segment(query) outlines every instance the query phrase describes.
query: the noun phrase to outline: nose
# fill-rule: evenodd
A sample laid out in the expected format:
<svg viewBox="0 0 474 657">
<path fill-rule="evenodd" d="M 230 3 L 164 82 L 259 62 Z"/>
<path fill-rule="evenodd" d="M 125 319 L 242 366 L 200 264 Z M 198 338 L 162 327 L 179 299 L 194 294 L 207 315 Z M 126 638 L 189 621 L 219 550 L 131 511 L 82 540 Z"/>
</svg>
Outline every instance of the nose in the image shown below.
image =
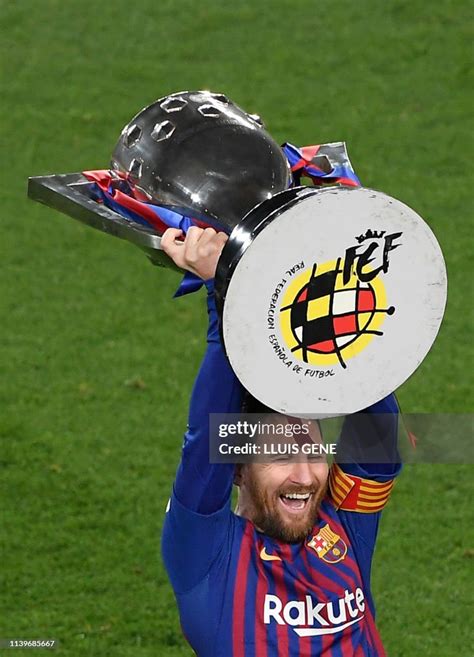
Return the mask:
<svg viewBox="0 0 474 657">
<path fill-rule="evenodd" d="M 309 486 L 313 485 L 314 481 L 314 474 L 312 470 L 311 465 L 308 461 L 302 461 L 293 463 L 289 477 L 292 483 L 297 484 L 303 486 Z"/>
</svg>

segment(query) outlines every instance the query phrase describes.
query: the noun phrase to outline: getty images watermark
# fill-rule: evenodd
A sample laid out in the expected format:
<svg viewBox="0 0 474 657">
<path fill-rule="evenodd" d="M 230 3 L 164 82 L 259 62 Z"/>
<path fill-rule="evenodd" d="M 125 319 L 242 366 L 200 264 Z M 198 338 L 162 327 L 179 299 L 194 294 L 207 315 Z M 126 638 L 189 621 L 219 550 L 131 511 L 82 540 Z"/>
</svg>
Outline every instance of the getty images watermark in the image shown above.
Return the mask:
<svg viewBox="0 0 474 657">
<path fill-rule="evenodd" d="M 216 447 L 219 455 L 223 457 L 232 457 L 233 461 L 243 456 L 268 458 L 273 459 L 281 457 L 289 458 L 298 456 L 319 458 L 337 455 L 337 443 L 324 444 L 320 438 L 318 423 L 307 421 L 274 421 L 262 420 L 252 421 L 239 419 L 233 422 L 217 422 L 217 431 L 219 443 Z"/>
<path fill-rule="evenodd" d="M 395 464 L 401 461 L 406 463 L 457 464 L 474 464 L 473 414 L 405 414 L 401 415 L 362 413 L 318 420 L 292 418 L 276 414 L 264 415 L 239 413 L 210 415 L 210 463 L 234 463 L 285 461 L 326 460 L 330 462 Z"/>
<path fill-rule="evenodd" d="M 265 462 L 276 460 L 325 460 L 329 457 L 334 458 L 337 454 L 337 443 L 323 441 L 319 421 L 272 416 L 263 416 L 252 414 L 211 414 L 210 419 L 210 461 L 216 463 L 228 463 L 260 461 Z"/>
</svg>

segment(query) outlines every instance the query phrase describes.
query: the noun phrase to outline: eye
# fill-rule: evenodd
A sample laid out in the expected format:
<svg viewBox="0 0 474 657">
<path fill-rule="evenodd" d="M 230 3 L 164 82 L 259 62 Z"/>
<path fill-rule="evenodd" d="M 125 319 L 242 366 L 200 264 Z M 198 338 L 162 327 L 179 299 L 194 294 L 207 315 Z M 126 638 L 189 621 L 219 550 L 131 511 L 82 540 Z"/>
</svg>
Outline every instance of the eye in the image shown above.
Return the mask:
<svg viewBox="0 0 474 657">
<path fill-rule="evenodd" d="M 326 455 L 310 454 L 312 455 L 308 455 L 307 459 L 309 463 L 325 463 L 326 461 Z"/>
<path fill-rule="evenodd" d="M 271 460 L 272 463 L 278 463 L 280 464 L 289 463 L 291 459 L 287 456 L 285 455 L 282 455 L 278 456 L 274 456 Z"/>
</svg>

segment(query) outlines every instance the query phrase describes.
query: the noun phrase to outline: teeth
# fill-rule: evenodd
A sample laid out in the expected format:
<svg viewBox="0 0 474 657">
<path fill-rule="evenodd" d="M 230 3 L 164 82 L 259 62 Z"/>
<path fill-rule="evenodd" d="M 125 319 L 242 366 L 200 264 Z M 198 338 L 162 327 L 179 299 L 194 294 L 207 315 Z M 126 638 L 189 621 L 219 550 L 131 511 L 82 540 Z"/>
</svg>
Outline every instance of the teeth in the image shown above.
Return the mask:
<svg viewBox="0 0 474 657">
<path fill-rule="evenodd" d="M 289 499 L 299 499 L 306 500 L 310 497 L 310 493 L 303 494 L 291 493 L 293 494 L 288 494 L 283 496 Z"/>
</svg>

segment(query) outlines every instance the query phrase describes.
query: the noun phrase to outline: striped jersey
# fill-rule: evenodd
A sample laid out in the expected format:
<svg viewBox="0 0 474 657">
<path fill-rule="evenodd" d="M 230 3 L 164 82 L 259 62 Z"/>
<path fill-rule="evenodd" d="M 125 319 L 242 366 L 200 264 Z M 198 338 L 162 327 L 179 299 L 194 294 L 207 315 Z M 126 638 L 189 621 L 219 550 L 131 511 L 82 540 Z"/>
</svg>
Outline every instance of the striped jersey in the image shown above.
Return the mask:
<svg viewBox="0 0 474 657">
<path fill-rule="evenodd" d="M 207 283 L 210 321 L 207 351 L 193 390 L 188 426 L 179 466 L 163 529 L 162 544 L 163 557 L 177 601 L 183 633 L 197 655 L 203 657 L 383 657 L 385 653 L 374 620 L 374 607 L 370 587 L 370 571 L 381 512 L 388 499 L 399 470 L 398 458 L 392 464 L 380 465 L 354 463 L 333 465 L 330 470 L 328 494 L 322 502 L 313 527 L 302 543 L 288 544 L 266 536 L 247 519 L 232 513 L 231 499 L 234 466 L 209 463 L 209 413 L 236 412 L 240 409 L 242 390 L 221 348 L 211 284 Z M 396 455 L 397 405 L 392 395 L 367 412 L 375 411 L 372 431 Z M 355 446 L 360 438 L 358 425 L 347 418 L 340 440 Z M 379 418 L 382 411 L 387 412 L 386 421 Z"/>
</svg>

